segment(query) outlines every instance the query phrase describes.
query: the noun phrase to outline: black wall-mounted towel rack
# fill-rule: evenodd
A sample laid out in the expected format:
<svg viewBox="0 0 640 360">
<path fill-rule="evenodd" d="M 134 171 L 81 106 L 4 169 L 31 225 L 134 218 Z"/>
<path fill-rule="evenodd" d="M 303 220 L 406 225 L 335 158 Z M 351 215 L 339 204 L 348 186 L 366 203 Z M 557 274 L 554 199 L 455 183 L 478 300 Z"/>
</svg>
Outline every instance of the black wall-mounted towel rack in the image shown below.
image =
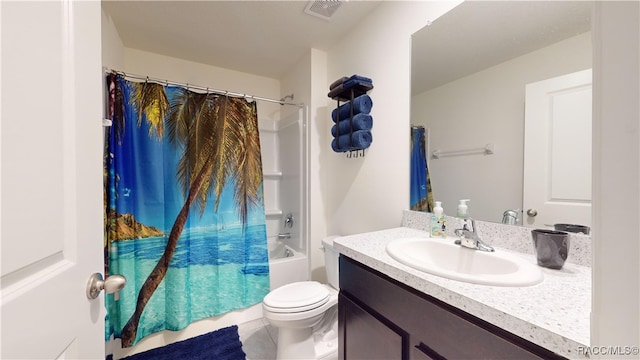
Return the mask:
<svg viewBox="0 0 640 360">
<path fill-rule="evenodd" d="M 330 97 L 337 102 L 337 109 L 339 109 L 341 105 L 341 101 L 350 103 L 349 119 L 352 123 L 354 115 L 353 103 L 354 99 L 366 93 L 373 88 L 372 82 L 358 81 L 356 85 L 335 95 Z M 359 149 L 355 150 L 346 150 L 348 158 L 363 156 L 365 156 L 365 149 Z M 349 143 L 352 148 L 353 146 L 353 126 L 349 126 Z M 335 124 L 338 125 L 341 119 L 340 118 L 339 111 L 337 111 Z M 338 139 L 340 135 L 339 126 L 336 127 L 336 133 L 335 138 Z"/>
</svg>

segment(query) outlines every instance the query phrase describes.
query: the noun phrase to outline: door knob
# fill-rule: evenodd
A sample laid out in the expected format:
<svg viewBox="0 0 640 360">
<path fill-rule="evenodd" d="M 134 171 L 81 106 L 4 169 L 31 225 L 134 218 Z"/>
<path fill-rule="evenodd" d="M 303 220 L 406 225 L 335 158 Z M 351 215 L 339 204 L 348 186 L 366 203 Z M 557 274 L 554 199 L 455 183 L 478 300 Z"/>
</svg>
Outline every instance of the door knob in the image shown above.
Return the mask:
<svg viewBox="0 0 640 360">
<path fill-rule="evenodd" d="M 95 273 L 91 275 L 87 284 L 87 290 L 86 292 L 88 299 L 95 299 L 99 296 L 100 291 L 105 290 L 106 293 L 113 293 L 122 289 L 126 285 L 126 280 L 124 276 L 120 275 L 114 275 L 108 276 L 106 280 L 102 278 L 104 277 L 99 273 Z"/>
<path fill-rule="evenodd" d="M 537 216 L 538 214 L 537 210 L 535 209 L 528 209 L 526 213 L 527 213 L 528 216 L 533 217 Z"/>
</svg>

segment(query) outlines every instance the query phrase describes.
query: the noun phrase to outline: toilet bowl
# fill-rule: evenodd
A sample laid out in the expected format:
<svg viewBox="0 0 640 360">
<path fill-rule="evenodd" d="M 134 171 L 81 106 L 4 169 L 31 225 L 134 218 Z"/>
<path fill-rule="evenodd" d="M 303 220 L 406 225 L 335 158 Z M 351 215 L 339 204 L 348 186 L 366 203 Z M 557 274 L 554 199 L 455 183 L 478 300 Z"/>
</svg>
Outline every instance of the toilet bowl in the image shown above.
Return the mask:
<svg viewBox="0 0 640 360">
<path fill-rule="evenodd" d="M 338 253 L 333 247 L 333 240 L 338 236 L 334 236 L 323 239 L 328 285 L 313 281 L 305 281 L 288 284 L 273 290 L 265 296 L 262 306 L 264 318 L 273 326 L 278 328 L 277 353 L 277 360 L 292 359 L 337 359 L 338 341 L 337 333 L 338 317 L 337 307 L 338 299 Z"/>
</svg>

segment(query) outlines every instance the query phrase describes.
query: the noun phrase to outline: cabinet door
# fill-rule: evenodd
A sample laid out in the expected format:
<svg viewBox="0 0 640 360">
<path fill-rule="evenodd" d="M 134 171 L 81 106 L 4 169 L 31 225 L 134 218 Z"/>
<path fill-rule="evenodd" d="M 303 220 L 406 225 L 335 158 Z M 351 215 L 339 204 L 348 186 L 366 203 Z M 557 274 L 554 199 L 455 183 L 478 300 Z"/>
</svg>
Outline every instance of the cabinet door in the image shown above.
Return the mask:
<svg viewBox="0 0 640 360">
<path fill-rule="evenodd" d="M 447 360 L 443 356 L 438 353 L 433 349 L 422 342 L 418 344 L 411 348 L 411 360 Z"/>
<path fill-rule="evenodd" d="M 406 349 L 402 355 L 411 353 L 405 357 L 393 356 L 386 359 L 429 359 L 437 360 L 448 359 L 489 359 L 494 360 L 503 359 L 507 360 L 516 359 L 521 360 L 564 359 L 550 351 L 473 316 L 463 311 L 387 277 L 350 258 L 340 256 L 340 287 L 342 295 L 366 310 L 367 314 L 372 314 L 384 324 L 393 324 L 394 334 L 402 334 Z M 358 328 L 364 333 L 357 333 L 361 338 L 368 339 L 368 332 L 372 332 L 372 325 L 366 324 Z M 341 317 L 348 331 L 347 337 L 351 335 L 350 317 Z M 370 337 L 369 343 L 377 342 L 369 347 L 383 343 L 377 337 Z"/>
<path fill-rule="evenodd" d="M 370 360 L 407 359 L 408 357 L 405 350 L 406 336 L 399 329 L 395 329 L 393 325 L 382 321 L 362 308 L 341 293 L 339 299 L 339 355 L 341 360 Z"/>
</svg>

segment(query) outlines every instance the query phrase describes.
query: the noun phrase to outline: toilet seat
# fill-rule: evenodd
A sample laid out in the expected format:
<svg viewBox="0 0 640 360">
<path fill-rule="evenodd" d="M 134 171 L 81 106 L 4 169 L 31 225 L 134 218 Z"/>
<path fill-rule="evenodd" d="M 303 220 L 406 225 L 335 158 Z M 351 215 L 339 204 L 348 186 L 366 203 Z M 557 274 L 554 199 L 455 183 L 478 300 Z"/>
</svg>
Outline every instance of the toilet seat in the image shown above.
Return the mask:
<svg viewBox="0 0 640 360">
<path fill-rule="evenodd" d="M 304 281 L 285 285 L 272 291 L 266 295 L 263 301 L 263 305 L 266 310 L 276 313 L 292 313 L 308 311 L 320 307 L 328 302 L 330 297 L 330 293 L 326 286 L 315 281 Z"/>
</svg>

